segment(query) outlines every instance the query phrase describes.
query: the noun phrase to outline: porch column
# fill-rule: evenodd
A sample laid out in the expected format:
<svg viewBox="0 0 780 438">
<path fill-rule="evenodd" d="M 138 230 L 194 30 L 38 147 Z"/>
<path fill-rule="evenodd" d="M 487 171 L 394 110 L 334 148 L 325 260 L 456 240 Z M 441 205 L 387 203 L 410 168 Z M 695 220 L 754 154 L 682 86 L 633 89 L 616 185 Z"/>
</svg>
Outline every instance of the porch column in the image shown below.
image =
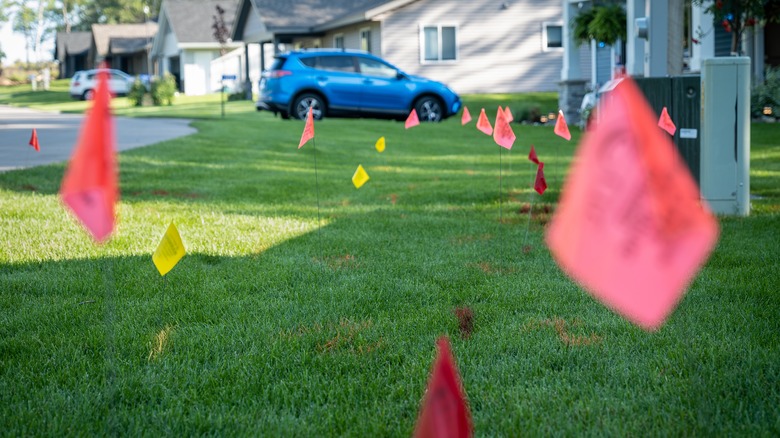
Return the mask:
<svg viewBox="0 0 780 438">
<path fill-rule="evenodd" d="M 645 0 L 627 0 L 627 27 L 626 56 L 626 71 L 629 76 L 644 76 L 644 71 L 645 40 L 637 37 L 635 19 L 640 18 L 645 16 Z"/>
<path fill-rule="evenodd" d="M 563 112 L 568 123 L 576 124 L 580 122 L 580 115 L 579 111 L 581 103 L 586 91 L 586 81 L 582 76 L 579 55 L 579 47 L 573 38 L 571 25 L 574 18 L 579 12 L 579 1 L 571 0 L 561 0 L 563 15 L 562 35 L 564 52 L 561 79 L 559 83 L 559 109 Z"/>
<path fill-rule="evenodd" d="M 244 56 L 245 64 L 244 62 L 245 72 L 245 87 L 244 85 L 245 93 L 245 100 L 252 100 L 252 86 L 250 76 L 250 71 L 249 48 L 249 43 L 244 43 Z"/>
<path fill-rule="evenodd" d="M 646 5 L 646 15 L 648 17 L 648 42 L 645 53 L 644 77 L 662 77 L 667 76 L 668 72 L 667 66 L 668 56 L 669 14 L 669 3 L 665 0 L 656 0 L 654 1 L 648 1 Z"/>
<path fill-rule="evenodd" d="M 690 70 L 696 72 L 701 71 L 702 60 L 714 57 L 714 38 L 713 19 L 712 15 L 705 13 L 703 5 L 691 4 L 692 30 L 692 38 L 696 40 L 692 45 L 690 64 Z"/>
</svg>

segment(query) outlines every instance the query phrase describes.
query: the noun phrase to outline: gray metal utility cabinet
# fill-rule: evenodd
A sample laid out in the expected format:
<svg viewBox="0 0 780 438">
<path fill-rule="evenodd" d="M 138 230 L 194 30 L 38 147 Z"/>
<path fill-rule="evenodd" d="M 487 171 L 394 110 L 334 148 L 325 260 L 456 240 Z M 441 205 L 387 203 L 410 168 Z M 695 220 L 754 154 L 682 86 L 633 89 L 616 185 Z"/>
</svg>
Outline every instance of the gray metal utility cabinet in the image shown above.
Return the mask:
<svg viewBox="0 0 780 438">
<path fill-rule="evenodd" d="M 749 175 L 750 153 L 750 57 L 722 57 L 703 60 L 701 72 L 701 141 L 700 182 L 701 196 L 715 213 L 747 216 L 750 209 L 750 179 Z"/>
</svg>

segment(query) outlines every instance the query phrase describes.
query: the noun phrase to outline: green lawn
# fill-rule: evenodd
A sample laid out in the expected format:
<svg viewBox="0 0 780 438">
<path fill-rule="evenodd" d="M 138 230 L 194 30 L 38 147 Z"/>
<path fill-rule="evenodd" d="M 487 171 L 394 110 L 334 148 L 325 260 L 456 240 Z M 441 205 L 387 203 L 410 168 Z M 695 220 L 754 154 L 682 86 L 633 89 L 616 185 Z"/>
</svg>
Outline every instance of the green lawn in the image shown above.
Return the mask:
<svg viewBox="0 0 780 438">
<path fill-rule="evenodd" d="M 646 333 L 610 312 L 560 272 L 543 243 L 543 228 L 552 210 L 580 133 L 569 143 L 552 134 L 552 127 L 514 126 L 518 141 L 511 153 L 504 152 L 472 125 L 462 128 L 457 118 L 404 131 L 402 122 L 329 118 L 316 125 L 316 186 L 313 143 L 296 150 L 303 124 L 256 113 L 250 102 L 228 103 L 228 118 L 220 121 L 218 100 L 213 96 L 154 112 L 158 115 L 199 116 L 196 135 L 120 154 L 121 197 L 118 230 L 106 246 L 95 246 L 57 199 L 64 163 L 0 174 L 0 410 L 2 435 L 38 435 L 407 436 L 412 432 L 439 336 L 449 335 L 479 436 L 554 435 L 780 435 L 780 125 L 753 125 L 752 168 L 753 215 L 746 218 L 720 218 L 721 236 L 717 248 L 672 316 L 658 332 Z M 189 254 L 162 281 L 150 257 L 170 221 L 177 224 Z M 465 96 L 474 117 L 483 103 L 492 117 L 499 102 L 555 104 L 555 95 L 511 96 Z M 529 189 L 535 169 L 525 158 L 532 143 L 545 164 L 549 189 L 541 198 Z M 80 110 L 84 104 L 59 97 L 43 103 L 24 102 L 38 108 Z M 454 311 L 464 306 L 474 311 L 473 330 L 462 334 Z M 358 191 L 349 182 L 358 163 L 365 167 L 372 179 Z M 379 155 L 372 146 L 380 135 L 387 138 L 387 151 Z M 0 103 L 8 103 L 18 91 L 0 91 Z M 133 110 L 116 99 L 117 113 Z"/>
</svg>

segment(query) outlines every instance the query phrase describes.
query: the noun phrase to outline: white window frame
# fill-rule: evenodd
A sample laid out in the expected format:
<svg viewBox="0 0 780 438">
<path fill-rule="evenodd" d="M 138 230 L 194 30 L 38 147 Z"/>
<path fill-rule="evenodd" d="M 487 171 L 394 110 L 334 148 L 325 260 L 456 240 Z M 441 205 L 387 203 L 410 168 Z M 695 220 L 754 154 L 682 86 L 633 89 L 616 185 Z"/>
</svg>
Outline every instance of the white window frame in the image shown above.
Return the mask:
<svg viewBox="0 0 780 438">
<path fill-rule="evenodd" d="M 359 37 L 359 49 L 364 50 L 369 53 L 372 53 L 372 46 L 371 42 L 372 36 L 372 30 L 370 27 L 366 27 L 360 29 L 358 33 Z M 365 49 L 363 48 L 364 34 L 365 32 L 367 35 L 366 43 L 367 48 Z"/>
<path fill-rule="evenodd" d="M 344 33 L 337 33 L 339 34 L 334 34 L 333 39 L 333 47 L 335 48 L 345 48 L 345 38 Z M 338 39 L 341 39 L 342 46 L 340 47 L 336 44 Z"/>
<path fill-rule="evenodd" d="M 542 51 L 545 52 L 563 51 L 564 49 L 563 44 L 564 46 L 565 41 L 563 41 L 563 22 L 542 22 Z M 560 27 L 561 29 L 561 47 L 548 47 L 548 28 L 553 26 Z"/>
<path fill-rule="evenodd" d="M 455 24 L 442 23 L 444 24 L 421 24 L 419 27 L 419 48 L 420 46 L 419 55 L 421 64 L 456 64 L 459 60 L 459 26 Z M 437 27 L 438 48 L 439 60 L 425 60 L 425 27 Z M 442 46 L 442 28 L 446 28 L 451 28 L 450 27 L 455 29 L 455 59 L 449 60 L 441 60 Z"/>
</svg>

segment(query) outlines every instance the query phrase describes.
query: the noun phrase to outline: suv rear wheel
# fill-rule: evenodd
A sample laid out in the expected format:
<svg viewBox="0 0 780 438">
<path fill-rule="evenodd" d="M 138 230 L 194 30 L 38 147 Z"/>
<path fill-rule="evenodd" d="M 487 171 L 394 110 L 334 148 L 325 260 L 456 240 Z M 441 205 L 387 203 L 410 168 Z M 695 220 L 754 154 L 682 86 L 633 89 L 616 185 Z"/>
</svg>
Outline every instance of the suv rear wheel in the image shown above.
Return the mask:
<svg viewBox="0 0 780 438">
<path fill-rule="evenodd" d="M 305 121 L 310 107 L 311 108 L 313 117 L 316 120 L 320 120 L 324 117 L 326 110 L 326 106 L 323 99 L 319 95 L 311 93 L 304 93 L 297 97 L 294 102 L 292 107 L 291 116 Z"/>
<path fill-rule="evenodd" d="M 438 122 L 442 120 L 443 116 L 442 104 L 440 102 L 437 98 L 430 96 L 424 96 L 415 101 L 415 108 L 420 121 L 434 122 Z"/>
<path fill-rule="evenodd" d="M 94 91 L 91 89 L 89 89 L 84 91 L 82 96 L 82 100 L 89 101 L 93 100 L 94 96 Z"/>
</svg>

